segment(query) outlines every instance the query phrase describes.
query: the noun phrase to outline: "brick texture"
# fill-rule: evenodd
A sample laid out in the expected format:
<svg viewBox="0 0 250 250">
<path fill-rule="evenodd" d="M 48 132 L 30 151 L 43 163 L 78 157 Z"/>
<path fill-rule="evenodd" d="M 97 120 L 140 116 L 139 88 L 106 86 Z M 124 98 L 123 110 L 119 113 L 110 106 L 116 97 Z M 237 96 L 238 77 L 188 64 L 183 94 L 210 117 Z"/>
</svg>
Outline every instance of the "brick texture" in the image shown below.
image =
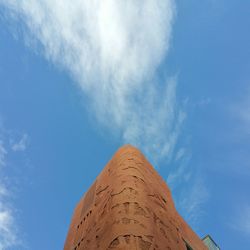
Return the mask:
<svg viewBox="0 0 250 250">
<path fill-rule="evenodd" d="M 65 243 L 64 250 L 95 250 L 93 249 L 108 250 L 112 249 L 121 250 L 171 250 L 180 249 L 186 250 L 188 245 L 194 250 L 203 250 L 207 249 L 200 239 L 176 211 L 170 191 L 166 184 L 163 180 L 142 154 L 139 150 L 129 145 L 126 145 L 118 150 L 110 161 L 105 167 L 94 183 L 78 204 L 74 212 L 68 234 Z"/>
</svg>

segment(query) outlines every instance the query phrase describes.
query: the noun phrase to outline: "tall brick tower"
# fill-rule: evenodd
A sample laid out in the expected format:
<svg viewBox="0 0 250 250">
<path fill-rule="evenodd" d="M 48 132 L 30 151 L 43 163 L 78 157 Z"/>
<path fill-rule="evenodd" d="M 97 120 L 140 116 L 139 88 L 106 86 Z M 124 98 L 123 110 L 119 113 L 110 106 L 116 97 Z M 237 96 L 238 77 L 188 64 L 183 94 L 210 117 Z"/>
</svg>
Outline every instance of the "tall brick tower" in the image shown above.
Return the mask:
<svg viewBox="0 0 250 250">
<path fill-rule="evenodd" d="M 187 250 L 202 250 L 207 248 L 200 239 L 182 218 L 175 209 L 169 188 L 163 180 L 138 149 L 128 145 L 119 149 L 97 178 L 91 187 L 85 194 L 76 207 L 73 216 L 65 244 L 64 250 L 93 250 L 97 249 L 104 250 L 112 249 L 121 250 Z"/>
</svg>

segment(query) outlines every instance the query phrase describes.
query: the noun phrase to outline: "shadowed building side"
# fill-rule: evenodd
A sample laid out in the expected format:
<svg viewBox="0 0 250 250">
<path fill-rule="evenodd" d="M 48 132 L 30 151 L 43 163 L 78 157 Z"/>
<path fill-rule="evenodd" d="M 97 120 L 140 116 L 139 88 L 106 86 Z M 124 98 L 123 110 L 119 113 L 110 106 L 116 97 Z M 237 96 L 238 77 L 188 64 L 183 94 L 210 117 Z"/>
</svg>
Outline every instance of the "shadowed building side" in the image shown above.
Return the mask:
<svg viewBox="0 0 250 250">
<path fill-rule="evenodd" d="M 192 230 L 177 212 L 174 205 L 170 191 L 166 184 L 138 149 L 128 145 L 119 149 L 111 160 L 106 166 L 88 191 L 78 204 L 74 212 L 67 238 L 65 243 L 64 250 L 90 250 L 99 249 L 103 250 L 110 249 L 131 250 L 136 249 L 151 250 L 182 249 L 205 250 L 207 248 L 196 234 Z"/>
</svg>

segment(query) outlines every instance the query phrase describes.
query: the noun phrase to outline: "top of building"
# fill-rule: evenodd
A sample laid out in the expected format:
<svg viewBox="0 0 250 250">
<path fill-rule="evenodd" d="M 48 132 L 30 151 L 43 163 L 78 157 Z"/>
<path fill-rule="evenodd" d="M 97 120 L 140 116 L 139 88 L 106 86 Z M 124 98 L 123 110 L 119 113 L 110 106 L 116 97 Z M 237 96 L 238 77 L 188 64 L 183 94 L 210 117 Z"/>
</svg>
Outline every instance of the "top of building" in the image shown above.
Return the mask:
<svg viewBox="0 0 250 250">
<path fill-rule="evenodd" d="M 207 248 L 203 242 L 177 212 L 174 205 L 170 190 L 165 182 L 143 155 L 138 149 L 130 145 L 125 145 L 118 150 L 102 171 L 93 184 L 80 201 L 75 210 L 65 244 L 64 250 L 113 249 L 134 249 L 149 250 L 153 249 L 162 250 L 168 249 L 185 250 L 206 250 Z"/>
</svg>

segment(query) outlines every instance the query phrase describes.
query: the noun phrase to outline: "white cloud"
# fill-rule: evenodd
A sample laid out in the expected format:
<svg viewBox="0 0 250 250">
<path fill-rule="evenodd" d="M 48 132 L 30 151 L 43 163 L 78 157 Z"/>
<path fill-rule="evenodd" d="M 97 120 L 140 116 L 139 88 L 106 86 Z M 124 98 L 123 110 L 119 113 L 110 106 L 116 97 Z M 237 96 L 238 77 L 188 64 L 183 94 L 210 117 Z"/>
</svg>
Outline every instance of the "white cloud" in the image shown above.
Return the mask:
<svg viewBox="0 0 250 250">
<path fill-rule="evenodd" d="M 246 234 L 250 235 L 250 206 L 247 206 L 243 212 L 241 224 L 241 228 L 243 232 L 248 233 Z"/>
<path fill-rule="evenodd" d="M 6 197 L 7 198 L 9 194 L 3 182 L 3 180 L 0 180 L 0 250 L 4 250 L 17 244 L 16 230 L 15 228 L 14 221 L 13 212 L 11 208 L 8 204 L 7 201 Z M 6 165 L 6 159 L 7 151 L 4 145 L 4 141 L 0 141 L 0 167 Z"/>
<path fill-rule="evenodd" d="M 8 249 L 13 246 L 18 244 L 17 233 L 17 225 L 15 225 L 15 221 L 13 213 L 13 209 L 8 204 L 8 199 L 9 193 L 8 193 L 6 188 L 2 182 L 2 180 L 1 179 L 0 190 L 0 250 L 3 250 Z"/>
<path fill-rule="evenodd" d="M 185 148 L 181 148 L 176 152 L 175 161 L 175 168 L 172 169 L 169 173 L 167 178 L 167 182 L 168 184 L 173 190 L 184 183 L 185 181 L 185 183 L 189 180 L 191 173 L 192 170 L 191 169 L 188 165 L 191 157 L 191 155 Z"/>
<path fill-rule="evenodd" d="M 177 152 L 176 154 L 175 161 L 179 161 L 183 159 L 185 157 L 186 153 L 186 149 L 184 148 L 180 148 Z"/>
<path fill-rule="evenodd" d="M 4 146 L 3 141 L 0 140 L 0 167 L 5 165 L 5 159 L 7 152 Z"/>
<path fill-rule="evenodd" d="M 19 139 L 21 140 L 17 142 L 12 144 L 11 149 L 12 147 L 12 150 L 16 152 L 17 151 L 25 151 L 27 146 L 28 139 L 28 135 L 27 134 L 23 134 L 21 139 Z"/>
<path fill-rule="evenodd" d="M 170 187 L 172 192 L 175 199 L 175 204 L 178 211 L 188 222 L 192 227 L 197 229 L 199 225 L 200 220 L 203 216 L 204 212 L 203 208 L 209 197 L 209 192 L 203 180 L 202 175 L 198 173 L 196 168 L 190 164 L 191 154 L 187 148 L 181 148 L 176 152 L 175 161 L 175 166 L 170 172 L 167 178 L 167 182 Z"/>
<path fill-rule="evenodd" d="M 209 105 L 211 102 L 212 101 L 211 98 L 207 97 L 204 97 L 202 98 L 196 103 L 195 104 L 196 107 L 203 107 Z"/>
<path fill-rule="evenodd" d="M 243 233 L 248 236 L 250 236 L 250 205 L 248 204 L 244 204 L 246 205 L 243 205 L 239 208 L 235 217 L 234 216 L 235 220 L 233 222 L 231 219 L 231 223 L 230 225 L 234 230 L 239 231 Z"/>
<path fill-rule="evenodd" d="M 229 109 L 230 113 L 233 117 L 235 119 L 238 121 L 237 128 L 240 127 L 239 132 L 239 134 L 246 134 L 250 135 L 250 88 L 246 88 L 242 93 L 239 100 L 234 101 L 232 104 L 232 101 L 229 105 Z"/>
<path fill-rule="evenodd" d="M 207 201 L 209 197 L 209 193 L 207 189 L 200 176 L 196 178 L 193 174 L 190 181 L 193 181 L 193 183 L 190 183 L 188 187 L 185 189 L 184 187 L 182 190 L 178 200 L 177 201 L 180 212 L 184 217 L 192 226 L 194 228 L 198 227 L 199 222 L 200 218 L 204 216 L 204 211 L 202 208 Z"/>
<path fill-rule="evenodd" d="M 14 218 L 12 212 L 13 211 L 9 208 L 0 200 L 0 249 L 3 250 L 8 249 L 14 245 L 18 244 L 17 243 L 16 232 L 14 224 Z M 1 196 L 0 199 L 2 199 Z"/>
<path fill-rule="evenodd" d="M 103 1 L 93 0 L 57 1 L 45 0 L 41 1 L 33 0 L 0 0 L 0 4 L 10 10 L 11 15 L 21 19 L 29 29 L 28 41 L 31 45 L 34 38 L 40 43 L 47 58 L 68 71 L 78 83 L 80 87 L 91 101 L 92 110 L 96 115 L 98 121 L 116 133 L 118 132 L 126 143 L 131 143 L 138 146 L 151 156 L 156 152 L 161 157 L 170 157 L 178 137 L 179 131 L 185 115 L 179 110 L 176 97 L 176 78 L 164 80 L 156 78 L 156 72 L 167 56 L 170 45 L 173 22 L 175 14 L 175 5 L 174 0 L 151 0 L 139 1 L 129 0 L 125 1 L 107 0 Z"/>
</svg>

